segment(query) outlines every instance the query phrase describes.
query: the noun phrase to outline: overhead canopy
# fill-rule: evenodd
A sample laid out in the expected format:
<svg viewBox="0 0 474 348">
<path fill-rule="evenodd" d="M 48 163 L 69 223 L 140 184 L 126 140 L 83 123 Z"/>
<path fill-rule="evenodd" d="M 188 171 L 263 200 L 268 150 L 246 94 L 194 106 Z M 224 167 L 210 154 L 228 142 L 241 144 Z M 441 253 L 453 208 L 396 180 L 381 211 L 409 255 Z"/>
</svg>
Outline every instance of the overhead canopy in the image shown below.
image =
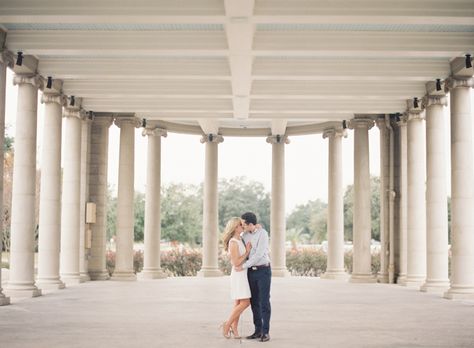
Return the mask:
<svg viewBox="0 0 474 348">
<path fill-rule="evenodd" d="M 426 94 L 425 83 L 450 76 L 450 60 L 474 52 L 474 6 L 472 0 L 401 0 L 397 1 L 375 0 L 254 0 L 86 0 L 76 1 L 54 0 L 1 0 L 0 5 L 0 26 L 6 33 L 4 47 L 15 55 L 20 51 L 26 56 L 34 56 L 38 73 L 63 82 L 63 93 L 82 99 L 82 108 L 97 113 L 132 113 L 138 117 L 200 127 L 204 133 L 216 133 L 222 128 L 271 129 L 272 134 L 284 134 L 287 128 L 316 130 L 330 122 L 353 118 L 355 114 L 380 114 L 402 112 L 406 109 L 406 100 Z"/>
</svg>

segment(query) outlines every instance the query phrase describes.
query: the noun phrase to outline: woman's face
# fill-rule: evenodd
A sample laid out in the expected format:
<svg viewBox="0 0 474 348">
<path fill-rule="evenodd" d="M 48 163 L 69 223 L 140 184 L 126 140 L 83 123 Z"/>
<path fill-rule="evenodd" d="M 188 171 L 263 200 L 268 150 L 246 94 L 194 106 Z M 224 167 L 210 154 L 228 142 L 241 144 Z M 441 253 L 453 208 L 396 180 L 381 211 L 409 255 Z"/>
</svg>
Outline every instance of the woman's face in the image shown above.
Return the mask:
<svg viewBox="0 0 474 348">
<path fill-rule="evenodd" d="M 239 222 L 236 227 L 234 231 L 234 236 L 236 236 L 240 235 L 243 230 L 243 227 L 242 222 Z"/>
</svg>

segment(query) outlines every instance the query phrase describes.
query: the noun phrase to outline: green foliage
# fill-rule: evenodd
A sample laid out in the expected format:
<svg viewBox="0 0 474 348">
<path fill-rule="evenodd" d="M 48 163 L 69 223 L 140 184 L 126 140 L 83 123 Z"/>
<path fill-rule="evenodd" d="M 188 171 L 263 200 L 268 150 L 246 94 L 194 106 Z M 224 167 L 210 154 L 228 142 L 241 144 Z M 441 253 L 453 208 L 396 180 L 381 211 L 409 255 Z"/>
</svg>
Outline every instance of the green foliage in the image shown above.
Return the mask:
<svg viewBox="0 0 474 348">
<path fill-rule="evenodd" d="M 262 224 L 266 230 L 270 232 L 270 195 L 261 183 L 250 180 L 245 177 L 237 177 L 229 179 L 223 179 L 219 181 L 219 208 L 218 212 L 219 218 L 219 230 L 223 231 L 228 220 L 232 217 L 239 216 L 248 211 L 254 212 L 257 216 L 258 222 Z"/>
<path fill-rule="evenodd" d="M 134 241 L 144 241 L 144 230 L 145 208 L 145 194 L 136 191 L 134 199 Z"/>
<path fill-rule="evenodd" d="M 117 207 L 117 196 L 112 194 L 112 189 L 109 185 L 107 191 L 107 215 L 106 236 L 108 241 L 114 236 L 116 235 L 116 229 Z"/>
<path fill-rule="evenodd" d="M 202 197 L 199 193 L 199 189 L 195 186 L 191 185 L 177 184 L 171 184 L 162 188 L 161 207 L 161 234 L 163 239 L 185 243 L 192 245 L 197 245 L 201 244 L 202 236 Z"/>
<path fill-rule="evenodd" d="M 15 138 L 7 135 L 9 134 L 5 134 L 4 143 L 4 153 L 11 152 L 13 151 L 14 139 Z M 7 128 L 8 130 L 8 127 Z"/>
<path fill-rule="evenodd" d="M 286 264 L 289 271 L 292 275 L 303 276 L 318 276 L 325 271 L 326 267 L 327 259 L 326 253 L 319 249 L 306 249 L 302 250 L 292 250 L 286 253 Z"/>
<path fill-rule="evenodd" d="M 319 243 L 327 239 L 327 204 L 318 199 L 315 201 L 310 201 L 307 203 L 302 205 L 298 205 L 288 217 L 287 220 L 287 240 L 291 241 L 295 246 L 297 240 L 306 243 L 310 242 L 313 243 Z"/>
<path fill-rule="evenodd" d="M 202 265 L 202 255 L 200 250 L 190 249 L 181 249 L 175 248 L 166 252 L 162 253 L 161 260 L 161 265 L 164 271 L 170 276 L 196 276 Z"/>
<path fill-rule="evenodd" d="M 380 177 L 371 177 L 370 183 L 371 187 L 371 218 L 372 234 L 372 238 L 376 240 L 380 240 Z M 344 236 L 345 240 L 352 240 L 353 222 L 353 185 L 348 185 L 345 192 L 344 197 Z"/>
</svg>

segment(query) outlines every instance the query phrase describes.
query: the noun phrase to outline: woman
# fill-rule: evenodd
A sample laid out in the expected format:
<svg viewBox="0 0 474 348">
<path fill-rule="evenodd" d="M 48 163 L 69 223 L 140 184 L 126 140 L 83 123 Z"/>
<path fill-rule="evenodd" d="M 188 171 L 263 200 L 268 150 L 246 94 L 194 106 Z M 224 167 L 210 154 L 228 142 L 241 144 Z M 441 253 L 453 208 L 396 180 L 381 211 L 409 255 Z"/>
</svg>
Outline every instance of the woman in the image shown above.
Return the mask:
<svg viewBox="0 0 474 348">
<path fill-rule="evenodd" d="M 229 251 L 232 267 L 233 265 L 230 277 L 231 283 L 231 298 L 235 300 L 233 309 L 228 320 L 222 324 L 223 334 L 225 338 L 230 338 L 232 333 L 235 338 L 241 338 L 238 332 L 238 324 L 241 314 L 250 304 L 250 299 L 251 295 L 246 271 L 236 271 L 235 267 L 239 266 L 246 260 L 251 248 L 251 244 L 249 243 L 245 246 L 242 240 L 241 235 L 243 229 L 241 219 L 238 217 L 234 217 L 229 220 L 224 231 L 224 239 L 223 237 L 225 251 Z"/>
</svg>

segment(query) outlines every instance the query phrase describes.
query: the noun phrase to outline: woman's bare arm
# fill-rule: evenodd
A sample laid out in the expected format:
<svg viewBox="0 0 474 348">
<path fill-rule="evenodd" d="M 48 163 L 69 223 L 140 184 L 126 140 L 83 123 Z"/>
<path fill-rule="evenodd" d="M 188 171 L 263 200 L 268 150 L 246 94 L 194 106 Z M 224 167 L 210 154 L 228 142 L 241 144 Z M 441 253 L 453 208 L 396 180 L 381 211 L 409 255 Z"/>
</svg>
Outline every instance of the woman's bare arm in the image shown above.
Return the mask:
<svg viewBox="0 0 474 348">
<path fill-rule="evenodd" d="M 239 254 L 239 247 L 237 243 L 238 242 L 231 242 L 230 244 L 229 242 L 229 247 L 231 262 L 233 266 L 238 266 L 242 264 L 246 259 L 250 251 L 250 249 L 246 250 L 246 251 L 241 257 Z"/>
</svg>

